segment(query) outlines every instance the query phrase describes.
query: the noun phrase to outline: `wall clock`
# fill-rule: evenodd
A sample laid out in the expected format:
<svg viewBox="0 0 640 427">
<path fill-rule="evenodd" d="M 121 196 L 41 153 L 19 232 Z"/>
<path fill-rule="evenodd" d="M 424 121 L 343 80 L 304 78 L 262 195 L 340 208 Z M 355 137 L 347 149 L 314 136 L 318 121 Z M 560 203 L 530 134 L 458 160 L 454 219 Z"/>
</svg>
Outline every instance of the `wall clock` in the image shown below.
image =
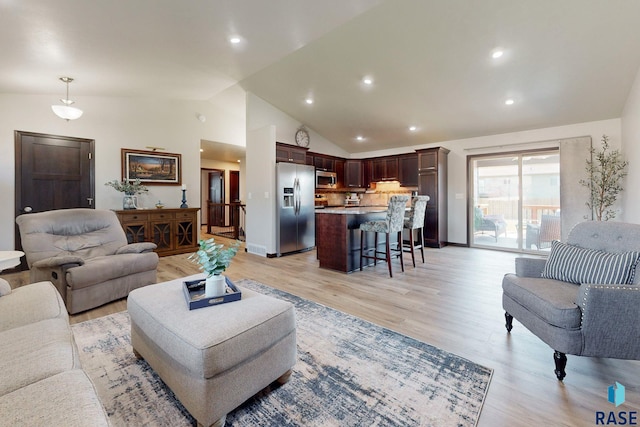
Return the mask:
<svg viewBox="0 0 640 427">
<path fill-rule="evenodd" d="M 296 131 L 295 136 L 295 140 L 297 145 L 303 147 L 309 147 L 310 141 L 310 137 L 308 131 L 303 127 L 301 127 Z"/>
</svg>

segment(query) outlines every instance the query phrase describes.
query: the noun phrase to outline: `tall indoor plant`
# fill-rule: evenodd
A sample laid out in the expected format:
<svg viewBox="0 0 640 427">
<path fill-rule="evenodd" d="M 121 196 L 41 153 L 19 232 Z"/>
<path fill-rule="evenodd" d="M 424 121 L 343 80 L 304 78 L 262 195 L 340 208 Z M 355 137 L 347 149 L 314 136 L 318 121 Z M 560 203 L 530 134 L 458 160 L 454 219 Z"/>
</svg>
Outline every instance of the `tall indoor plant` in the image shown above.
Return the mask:
<svg viewBox="0 0 640 427">
<path fill-rule="evenodd" d="M 199 240 L 199 247 L 198 251 L 190 255 L 188 259 L 195 263 L 199 264 L 199 268 L 207 274 L 205 285 L 205 296 L 210 297 L 219 296 L 225 294 L 225 278 L 222 274 L 230 264 L 231 260 L 237 253 L 240 243 L 237 241 L 232 245 L 225 249 L 223 244 L 215 243 L 214 238 L 210 238 L 205 240 Z"/>
<path fill-rule="evenodd" d="M 579 183 L 589 189 L 590 196 L 589 200 L 585 203 L 588 208 L 592 210 L 594 218 L 599 221 L 605 221 L 615 218 L 617 211 L 612 208 L 616 201 L 619 194 L 623 191 L 622 180 L 627 174 L 628 161 L 623 160 L 622 156 L 618 150 L 609 150 L 609 138 L 605 135 L 602 136 L 602 147 L 600 151 L 596 151 L 592 146 L 591 151 L 591 158 L 587 159 L 585 168 L 590 179 L 581 179 Z"/>
</svg>

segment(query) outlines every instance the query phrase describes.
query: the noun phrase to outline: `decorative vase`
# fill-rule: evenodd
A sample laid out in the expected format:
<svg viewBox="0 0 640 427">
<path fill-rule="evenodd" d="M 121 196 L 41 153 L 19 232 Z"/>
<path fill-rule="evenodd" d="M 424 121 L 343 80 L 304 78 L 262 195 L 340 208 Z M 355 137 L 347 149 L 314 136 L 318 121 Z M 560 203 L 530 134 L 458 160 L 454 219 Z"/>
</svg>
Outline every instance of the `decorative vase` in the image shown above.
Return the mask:
<svg viewBox="0 0 640 427">
<path fill-rule="evenodd" d="M 126 210 L 137 209 L 137 198 L 135 195 L 131 194 L 125 194 L 123 197 L 123 209 Z"/>
<path fill-rule="evenodd" d="M 205 283 L 205 297 L 210 298 L 224 295 L 225 291 L 225 285 L 226 283 L 225 276 L 221 275 L 212 275 L 214 276 L 207 277 Z"/>
</svg>

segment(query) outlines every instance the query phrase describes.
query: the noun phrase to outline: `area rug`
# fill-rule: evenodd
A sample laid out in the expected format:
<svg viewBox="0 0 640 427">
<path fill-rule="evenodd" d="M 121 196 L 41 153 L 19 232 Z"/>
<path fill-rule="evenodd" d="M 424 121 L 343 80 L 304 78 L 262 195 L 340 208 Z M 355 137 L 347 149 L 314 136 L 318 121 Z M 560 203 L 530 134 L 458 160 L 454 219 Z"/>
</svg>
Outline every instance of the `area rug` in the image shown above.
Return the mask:
<svg viewBox="0 0 640 427">
<path fill-rule="evenodd" d="M 244 426 L 476 426 L 492 374 L 492 370 L 427 344 L 378 326 L 358 318 L 246 279 L 235 284 L 269 295 L 292 302 L 296 307 L 298 359 L 289 383 L 259 394 L 228 415 L 226 425 L 231 427 Z M 72 325 L 83 367 L 95 384 L 99 395 L 114 426 L 193 426 L 196 422 L 148 365 L 133 356 L 130 341 L 130 323 L 128 313 L 123 312 Z"/>
</svg>

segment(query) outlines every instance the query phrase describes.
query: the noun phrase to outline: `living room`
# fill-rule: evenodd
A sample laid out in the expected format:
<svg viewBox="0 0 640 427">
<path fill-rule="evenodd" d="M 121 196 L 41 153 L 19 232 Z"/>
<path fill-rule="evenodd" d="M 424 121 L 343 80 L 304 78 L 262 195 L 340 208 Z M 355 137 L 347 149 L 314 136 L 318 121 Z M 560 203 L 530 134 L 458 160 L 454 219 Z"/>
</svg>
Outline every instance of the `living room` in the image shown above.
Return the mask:
<svg viewBox="0 0 640 427">
<path fill-rule="evenodd" d="M 458 335 L 464 327 L 440 333 L 423 325 L 459 321 L 474 323 L 473 333 L 486 335 L 468 347 L 483 347 L 479 362 L 502 373 L 495 372 L 479 425 L 527 425 L 531 423 L 593 425 L 593 407 L 606 407 L 606 386 L 615 381 L 625 381 L 631 408 L 638 409 L 638 385 L 633 378 L 639 365 L 635 362 L 570 358 L 569 375 L 564 384 L 557 382 L 552 372 L 550 348 L 517 325 L 508 341 L 503 325 L 499 294 L 501 275 L 513 271 L 514 254 L 471 250 L 465 247 L 468 244 L 467 159 L 470 153 L 512 151 L 518 147 L 547 148 L 557 140 L 589 135 L 594 145 L 606 134 L 631 164 L 625 188 L 630 189 L 640 180 L 640 61 L 634 45 L 638 32 L 624 27 L 633 57 L 629 68 L 610 66 L 608 80 L 597 80 L 591 84 L 614 88 L 616 80 L 626 80 L 627 90 L 615 96 L 624 100 L 616 105 L 615 113 L 608 111 L 563 122 L 549 120 L 549 126 L 505 126 L 500 132 L 470 134 L 464 137 L 406 137 L 407 145 L 349 151 L 310 127 L 312 150 L 343 157 L 363 158 L 368 156 L 393 155 L 417 149 L 443 146 L 449 149 L 449 248 L 427 251 L 427 263 L 390 280 L 382 268 L 361 275 L 326 275 L 306 267 L 315 262 L 312 254 L 296 255 L 287 259 L 267 259 L 254 253 L 241 253 L 228 270 L 235 281 L 246 277 L 310 299 L 324 292 L 327 297 L 318 301 L 472 359 L 475 352 L 466 347 L 472 336 Z M 69 63 L 48 56 L 43 61 L 57 64 L 37 81 L 21 82 L 39 65 L 8 60 L 2 66 L 4 82 L 0 85 L 0 107 L 4 118 L 0 122 L 0 145 L 7 154 L 0 159 L 0 174 L 4 195 L 14 195 L 15 173 L 15 130 L 95 139 L 95 205 L 99 209 L 121 209 L 123 197 L 103 184 L 121 177 L 121 148 L 146 150 L 149 145 L 182 155 L 184 184 L 190 206 L 199 206 L 201 141 L 215 141 L 247 147 L 246 163 L 241 166 L 242 196 L 250 213 L 247 218 L 247 243 L 274 253 L 274 199 L 261 196 L 274 191 L 275 150 L 269 144 L 276 141 L 294 144 L 294 130 L 307 123 L 280 109 L 257 94 L 233 84 L 210 99 L 140 95 L 129 83 L 138 78 L 153 74 L 153 66 L 134 74 L 114 73 L 108 79 L 121 88 L 109 92 L 92 91 L 92 84 L 107 78 L 97 67 L 79 75 L 77 72 L 81 58 Z M 65 86 L 56 79 L 69 74 L 77 79 L 70 85 L 70 97 L 86 112 L 81 119 L 67 122 L 51 113 L 51 105 L 64 95 Z M 10 202 L 0 207 L 0 230 L 8 237 L 2 240 L 2 250 L 14 250 L 15 217 L 21 208 Z M 182 192 L 175 186 L 154 186 L 141 203 L 150 209 L 160 199 L 168 206 L 178 207 Z M 638 223 L 640 204 L 631 191 L 622 192 L 618 220 Z M 416 309 L 410 301 L 397 302 L 392 298 L 398 281 L 412 291 L 424 286 L 419 297 L 431 302 Z M 11 28 L 7 21 L 23 13 L 12 9 L 10 2 L 1 5 L 3 28 Z M 474 296 L 471 283 L 457 288 L 454 286 L 469 280 L 460 276 L 477 277 L 486 293 Z M 437 296 L 452 293 L 466 304 L 454 304 L 445 314 L 437 309 L 452 303 Z M 592 25 L 587 32 L 617 32 L 619 24 Z M 601 66 L 604 61 L 596 53 L 584 67 Z M 192 273 L 183 261 L 172 261 L 184 276 Z M 410 314 L 396 318 L 394 312 L 383 307 L 388 304 Z M 177 278 L 166 273 L 172 266 L 159 270 L 159 280 Z M 252 137 L 253 132 L 267 132 L 266 139 Z M 14 35 L 3 39 L 3 47 L 14 42 Z M 583 104 L 597 104 L 601 99 L 586 99 Z M 72 17 L 74 7 L 60 7 Z M 356 287 L 355 295 L 348 296 L 348 289 Z M 157 61 L 156 67 L 166 67 L 165 61 Z M 497 363 L 491 363 L 494 345 Z M 555 11 L 555 1 L 545 5 Z M 526 348 L 518 346 L 518 341 L 526 341 Z M 500 120 L 509 123 L 509 113 Z M 240 99 L 241 108 L 232 108 Z M 374 301 L 382 293 L 384 301 Z"/>
</svg>

